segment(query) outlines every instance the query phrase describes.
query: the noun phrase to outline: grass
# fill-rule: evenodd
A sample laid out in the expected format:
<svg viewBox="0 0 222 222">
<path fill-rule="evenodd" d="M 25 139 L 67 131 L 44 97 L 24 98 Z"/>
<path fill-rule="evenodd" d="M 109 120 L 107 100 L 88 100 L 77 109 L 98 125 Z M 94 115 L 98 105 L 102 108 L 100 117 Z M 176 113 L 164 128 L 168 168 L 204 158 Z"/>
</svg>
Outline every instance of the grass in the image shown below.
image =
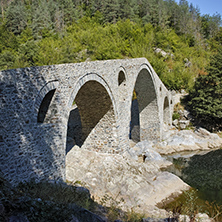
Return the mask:
<svg viewBox="0 0 222 222">
<path fill-rule="evenodd" d="M 142 220 L 145 216 L 144 214 L 138 213 L 134 211 L 133 207 L 129 210 L 126 212 L 121 209 L 121 205 L 125 202 L 123 198 L 122 198 L 119 200 L 117 200 L 119 194 L 114 198 L 108 195 L 106 195 L 101 199 L 100 204 L 104 206 L 109 206 L 107 207 L 106 208 L 108 221 L 112 222 L 116 220 L 119 220 L 127 222 L 141 222 Z"/>
<path fill-rule="evenodd" d="M 0 217 L 0 221 L 8 221 L 9 217 L 13 215 L 17 215 L 21 214 L 25 216 L 31 222 L 58 221 L 62 221 L 66 222 L 71 221 L 73 215 L 78 214 L 82 207 L 88 210 L 94 210 L 98 204 L 91 199 L 87 190 L 82 188 L 71 186 L 64 183 L 57 184 L 57 183 L 44 182 L 36 183 L 32 181 L 28 183 L 20 183 L 17 187 L 13 187 L 6 181 L 0 176 L 0 203 L 4 206 L 4 210 Z"/>
<path fill-rule="evenodd" d="M 32 181 L 27 183 L 22 183 L 17 186 L 18 191 L 22 193 L 30 196 L 34 198 L 39 198 L 44 201 L 52 201 L 57 202 L 63 204 L 67 204 L 74 203 L 89 210 L 93 210 L 95 206 L 94 202 L 90 197 L 88 190 L 81 187 L 74 186 L 65 184 L 66 183 L 52 183 L 44 181 L 45 182 L 36 183 Z"/>
<path fill-rule="evenodd" d="M 62 183 L 55 183 L 44 181 L 37 183 L 33 181 L 21 183 L 16 187 L 12 187 L 0 174 L 0 202 L 4 207 L 4 212 L 0 214 L 0 221 L 7 221 L 11 215 L 24 215 L 31 222 L 42 222 L 47 221 L 58 222 L 62 221 L 67 222 L 71 221 L 73 217 L 80 218 L 79 221 L 83 221 L 79 212 L 86 212 L 85 209 L 103 217 L 107 218 L 109 222 L 119 219 L 128 222 L 140 222 L 144 216 L 133 211 L 133 209 L 125 212 L 121 209 L 120 205 L 123 200 L 119 201 L 108 196 L 104 196 L 100 204 L 99 204 L 92 199 L 88 190 L 79 186 L 80 181 L 77 182 L 78 186 L 74 186 L 70 184 Z M 109 207 L 100 205 L 108 205 L 109 202 Z"/>
<path fill-rule="evenodd" d="M 172 118 L 173 120 L 178 119 L 180 118 L 180 114 L 175 112 L 174 112 L 172 116 Z"/>
<path fill-rule="evenodd" d="M 214 202 L 211 202 L 205 201 L 199 198 L 198 194 L 198 190 L 191 188 L 190 190 L 186 191 L 185 191 L 178 197 L 173 201 L 169 203 L 166 200 L 166 204 L 163 203 L 160 207 L 172 212 L 175 217 L 179 217 L 179 215 L 188 215 L 190 219 L 190 222 L 196 221 L 196 215 L 199 213 L 204 213 L 208 214 L 209 217 L 214 219 L 215 222 L 221 222 L 222 220 L 222 206 Z"/>
</svg>

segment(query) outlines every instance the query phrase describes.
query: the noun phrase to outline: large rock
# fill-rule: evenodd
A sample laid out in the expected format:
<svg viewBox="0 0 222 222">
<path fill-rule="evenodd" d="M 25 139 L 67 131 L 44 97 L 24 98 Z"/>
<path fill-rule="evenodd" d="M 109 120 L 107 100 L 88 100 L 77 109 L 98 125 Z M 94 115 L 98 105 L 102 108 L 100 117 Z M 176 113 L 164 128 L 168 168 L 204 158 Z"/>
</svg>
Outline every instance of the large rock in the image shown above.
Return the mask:
<svg viewBox="0 0 222 222">
<path fill-rule="evenodd" d="M 196 214 L 194 221 L 197 222 L 214 222 L 214 219 L 209 218 L 209 216 L 207 214 L 203 213 L 200 213 Z M 190 222 L 191 220 L 189 216 L 185 215 L 180 215 L 179 218 L 179 222 Z"/>
<path fill-rule="evenodd" d="M 151 163 L 155 165 L 157 168 L 161 168 L 166 167 L 172 164 L 172 163 L 168 161 L 164 158 L 156 151 L 154 147 L 154 143 L 150 141 L 142 141 L 138 143 L 133 147 L 126 151 L 123 155 L 127 157 L 133 158 L 135 160 L 139 162 L 145 162 L 149 164 Z"/>
<path fill-rule="evenodd" d="M 184 119 L 180 120 L 179 121 L 180 130 L 181 128 L 182 130 L 187 128 L 190 124 L 190 121 L 188 120 L 182 120 Z"/>
<path fill-rule="evenodd" d="M 208 150 L 220 148 L 222 145 L 222 138 L 221 138 L 216 134 L 211 133 L 206 130 L 202 128 L 197 128 L 194 132 L 191 130 L 185 130 L 177 131 L 179 130 L 171 131 L 171 132 L 170 136 L 168 138 L 165 136 L 163 141 L 159 143 L 155 144 L 156 151 L 157 151 L 161 154 L 169 154 L 177 152 L 186 151 L 191 151 Z"/>
<path fill-rule="evenodd" d="M 74 183 L 79 181 L 88 188 L 95 199 L 100 200 L 108 195 L 107 202 L 104 204 L 109 204 L 109 201 L 117 201 L 121 202 L 119 206 L 126 210 L 132 208 L 136 211 L 141 212 L 152 212 L 149 214 L 157 215 L 157 212 L 161 214 L 163 212 L 154 207 L 158 203 L 171 196 L 179 193 L 183 190 L 188 189 L 188 185 L 183 182 L 179 177 L 167 172 L 160 172 L 158 166 L 156 166 L 155 162 L 138 162 L 130 158 L 124 157 L 120 155 L 98 153 L 79 148 L 76 146 L 67 154 L 66 161 L 66 179 Z M 120 200 L 124 198 L 124 202 Z"/>
<path fill-rule="evenodd" d="M 165 57 L 163 58 L 172 57 L 173 59 L 174 55 L 172 53 L 168 53 L 163 50 L 159 48 L 154 48 L 154 52 L 157 54 L 159 54 L 163 57 Z"/>
</svg>

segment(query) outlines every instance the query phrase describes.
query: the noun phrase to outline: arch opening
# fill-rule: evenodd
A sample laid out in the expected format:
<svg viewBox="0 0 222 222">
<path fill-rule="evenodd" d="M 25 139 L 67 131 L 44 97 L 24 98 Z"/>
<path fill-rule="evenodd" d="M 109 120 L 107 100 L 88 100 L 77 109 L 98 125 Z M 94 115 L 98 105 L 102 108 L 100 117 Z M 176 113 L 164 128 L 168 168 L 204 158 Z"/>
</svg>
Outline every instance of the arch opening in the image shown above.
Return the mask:
<svg viewBox="0 0 222 222">
<path fill-rule="evenodd" d="M 124 81 L 125 83 L 126 79 L 125 75 L 123 71 L 120 71 L 118 77 L 118 85 L 121 85 Z"/>
<path fill-rule="evenodd" d="M 53 97 L 55 93 L 56 89 L 52 89 L 54 90 L 49 91 L 45 96 L 42 101 L 40 105 L 37 118 L 37 122 L 39 123 L 43 123 L 45 120 L 47 113 Z"/>
<path fill-rule="evenodd" d="M 164 124 L 169 125 L 170 123 L 170 114 L 169 101 L 167 97 L 166 96 L 164 100 L 163 113 L 163 120 Z"/>
<path fill-rule="evenodd" d="M 160 139 L 160 124 L 158 112 L 157 97 L 155 88 L 153 80 L 150 74 L 147 69 L 142 69 L 138 75 L 136 81 L 134 88 L 133 97 L 131 107 L 131 116 L 130 129 L 129 138 L 136 142 L 147 140 Z"/>
<path fill-rule="evenodd" d="M 78 145 L 79 147 L 84 148 L 95 151 L 112 153 L 116 149 L 117 145 L 116 130 L 116 124 L 114 111 L 111 99 L 108 93 L 104 87 L 98 82 L 94 80 L 90 80 L 83 85 L 80 89 L 75 97 L 75 103 L 72 107 L 69 116 L 67 128 L 67 132 L 66 153 L 70 151 L 74 145 Z"/>
<path fill-rule="evenodd" d="M 134 88 L 132 101 L 131 108 L 131 113 L 130 130 L 129 139 L 130 139 L 137 143 L 138 142 L 140 141 L 140 126 L 139 109 L 138 102 L 136 93 Z"/>
</svg>

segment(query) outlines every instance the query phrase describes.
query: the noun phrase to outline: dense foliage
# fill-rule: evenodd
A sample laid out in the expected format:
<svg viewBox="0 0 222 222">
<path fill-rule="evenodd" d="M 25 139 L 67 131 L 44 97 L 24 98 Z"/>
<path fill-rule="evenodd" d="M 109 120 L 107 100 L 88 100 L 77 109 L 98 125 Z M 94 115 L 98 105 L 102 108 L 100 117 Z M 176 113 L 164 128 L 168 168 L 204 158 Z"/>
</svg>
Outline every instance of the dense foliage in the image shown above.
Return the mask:
<svg viewBox="0 0 222 222">
<path fill-rule="evenodd" d="M 102 1 L 94 0 L 40 0 L 36 1 L 32 0 L 1 0 L 0 29 L 0 70 L 14 68 L 38 65 L 45 65 L 74 62 L 81 62 L 87 60 L 101 60 L 121 58 L 125 58 L 146 57 L 154 68 L 157 73 L 168 88 L 178 90 L 184 88 L 192 88 L 195 77 L 199 74 L 205 74 L 205 68 L 209 61 L 209 58 L 222 42 L 221 18 L 218 13 L 212 16 L 206 15 L 200 15 L 199 9 L 190 4 L 185 0 L 180 0 L 179 5 L 173 0 L 106 0 Z M 155 51 L 156 47 L 162 49 L 166 54 L 165 56 Z"/>
<path fill-rule="evenodd" d="M 201 75 L 196 79 L 194 87 L 189 96 L 191 101 L 189 103 L 191 107 L 192 112 L 195 116 L 200 122 L 202 124 L 206 127 L 211 130 L 217 130 L 222 128 L 222 48 L 218 48 L 218 53 L 211 58 L 211 61 L 207 69 L 208 75 Z"/>
</svg>

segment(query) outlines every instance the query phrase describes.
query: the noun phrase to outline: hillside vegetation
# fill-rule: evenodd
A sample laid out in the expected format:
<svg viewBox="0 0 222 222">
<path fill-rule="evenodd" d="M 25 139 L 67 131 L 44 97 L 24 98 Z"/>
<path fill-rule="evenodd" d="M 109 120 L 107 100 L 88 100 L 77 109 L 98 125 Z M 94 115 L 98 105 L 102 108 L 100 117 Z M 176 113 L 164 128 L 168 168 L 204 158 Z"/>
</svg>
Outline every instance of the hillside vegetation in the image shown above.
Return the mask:
<svg viewBox="0 0 222 222">
<path fill-rule="evenodd" d="M 0 70 L 31 66 L 37 66 L 66 63 L 84 62 L 82 61 L 146 57 L 162 80 L 168 88 L 177 90 L 192 88 L 196 76 L 206 74 L 205 68 L 209 62 L 210 55 L 213 55 L 222 42 L 221 16 L 218 13 L 212 16 L 206 15 L 201 15 L 198 8 L 188 4 L 187 0 L 181 0 L 179 4 L 172 0 L 106 0 L 102 1 L 94 0 L 40 0 L 36 1 L 32 0 L 1 0 L 0 31 Z M 157 53 L 156 47 L 162 49 L 166 54 Z"/>
</svg>

